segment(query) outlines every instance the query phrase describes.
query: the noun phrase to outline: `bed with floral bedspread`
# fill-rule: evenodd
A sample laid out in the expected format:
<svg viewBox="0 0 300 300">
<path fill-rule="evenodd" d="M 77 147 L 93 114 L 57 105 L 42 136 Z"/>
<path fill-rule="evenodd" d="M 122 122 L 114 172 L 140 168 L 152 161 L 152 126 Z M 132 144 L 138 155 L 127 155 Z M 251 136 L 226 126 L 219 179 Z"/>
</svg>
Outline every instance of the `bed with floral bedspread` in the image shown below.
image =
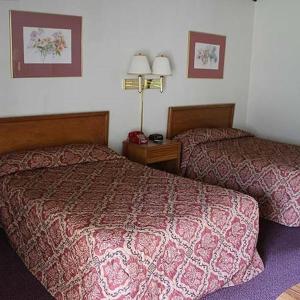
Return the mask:
<svg viewBox="0 0 300 300">
<path fill-rule="evenodd" d="M 209 185 L 156 170 L 131 162 L 107 148 L 99 145 L 71 145 L 46 149 L 11 153 L 0 157 L 0 219 L 13 247 L 32 273 L 56 299 L 195 299 L 223 287 L 247 282 L 263 270 L 263 265 L 256 249 L 259 216 L 257 203 L 253 198 L 233 191 Z"/>
<path fill-rule="evenodd" d="M 194 179 L 200 180 L 205 183 L 214 184 L 245 193 L 253 197 L 258 201 L 261 215 L 265 218 L 278 223 L 288 226 L 300 226 L 300 146 L 285 144 L 258 138 L 244 131 L 230 128 L 200 128 L 187 131 L 176 136 L 175 139 L 182 143 L 182 158 L 181 167 L 182 175 Z"/>
</svg>

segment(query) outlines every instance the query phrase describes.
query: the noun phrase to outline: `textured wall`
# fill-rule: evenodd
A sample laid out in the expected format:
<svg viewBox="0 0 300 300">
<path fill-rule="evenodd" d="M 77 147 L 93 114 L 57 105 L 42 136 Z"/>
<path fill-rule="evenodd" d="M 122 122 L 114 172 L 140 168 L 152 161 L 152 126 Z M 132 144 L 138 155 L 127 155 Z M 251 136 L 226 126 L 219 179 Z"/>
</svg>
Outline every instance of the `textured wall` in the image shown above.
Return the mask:
<svg viewBox="0 0 300 300">
<path fill-rule="evenodd" d="M 300 9 L 300 0 L 264 0 L 257 2 L 256 7 L 254 26 L 253 55 L 252 61 L 247 123 L 249 128 L 261 136 L 277 140 L 300 144 L 300 77 L 299 73 L 300 67 L 299 53 L 300 45 L 299 33 L 300 23 L 299 13 Z"/>
<path fill-rule="evenodd" d="M 235 126 L 245 127 L 248 91 L 254 7 L 253 1 L 228 0 L 224 1 L 216 0 L 154 0 L 150 2 L 145 0 L 84 0 L 24 0 L 8 1 L 0 0 L 0 116 L 44 114 L 70 112 L 104 110 L 111 110 L 110 129 L 110 145 L 118 151 L 121 146 L 121 140 L 125 138 L 128 131 L 139 127 L 139 106 L 137 91 L 122 91 L 121 80 L 125 77 L 131 56 L 139 51 L 146 53 L 152 60 L 158 53 L 164 53 L 170 57 L 173 69 L 173 75 L 167 79 L 166 91 L 162 94 L 157 90 L 145 91 L 145 132 L 166 132 L 167 106 L 176 105 L 201 104 L 233 101 L 237 102 Z M 83 16 L 83 78 L 57 78 L 11 79 L 9 57 L 9 9 L 79 15 Z M 186 79 L 187 64 L 187 43 L 189 30 L 227 35 L 224 79 Z"/>
</svg>

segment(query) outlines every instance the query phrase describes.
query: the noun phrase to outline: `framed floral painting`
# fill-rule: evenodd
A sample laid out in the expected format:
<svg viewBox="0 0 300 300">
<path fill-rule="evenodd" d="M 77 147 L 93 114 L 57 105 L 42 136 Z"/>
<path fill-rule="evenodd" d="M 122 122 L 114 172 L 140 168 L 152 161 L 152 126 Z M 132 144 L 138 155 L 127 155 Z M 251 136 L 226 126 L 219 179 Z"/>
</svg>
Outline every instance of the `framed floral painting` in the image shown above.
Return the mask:
<svg viewBox="0 0 300 300">
<path fill-rule="evenodd" d="M 225 36 L 218 35 L 199 32 L 194 32 L 190 31 L 189 34 L 188 66 L 188 78 L 223 78 L 226 40 Z"/>
<path fill-rule="evenodd" d="M 11 56 L 12 74 L 13 78 L 36 77 L 76 77 L 82 75 L 82 50 L 81 46 L 82 32 L 82 18 L 78 16 L 61 15 L 31 12 L 17 11 L 10 11 L 11 33 Z"/>
</svg>

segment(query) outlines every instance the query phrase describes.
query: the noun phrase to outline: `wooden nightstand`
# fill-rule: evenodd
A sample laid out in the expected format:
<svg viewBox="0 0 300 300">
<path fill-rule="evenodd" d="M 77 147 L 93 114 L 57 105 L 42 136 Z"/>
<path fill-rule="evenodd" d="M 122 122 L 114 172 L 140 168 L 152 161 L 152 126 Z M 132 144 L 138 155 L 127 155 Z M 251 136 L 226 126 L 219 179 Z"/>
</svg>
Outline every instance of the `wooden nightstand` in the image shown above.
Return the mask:
<svg viewBox="0 0 300 300">
<path fill-rule="evenodd" d="M 154 143 L 149 141 L 149 143 L 141 145 L 130 143 L 127 141 L 123 141 L 123 155 L 129 159 L 136 162 L 156 168 L 162 170 L 172 173 L 178 174 L 179 172 L 180 162 L 181 146 L 179 142 L 170 140 L 165 140 L 160 144 Z"/>
</svg>

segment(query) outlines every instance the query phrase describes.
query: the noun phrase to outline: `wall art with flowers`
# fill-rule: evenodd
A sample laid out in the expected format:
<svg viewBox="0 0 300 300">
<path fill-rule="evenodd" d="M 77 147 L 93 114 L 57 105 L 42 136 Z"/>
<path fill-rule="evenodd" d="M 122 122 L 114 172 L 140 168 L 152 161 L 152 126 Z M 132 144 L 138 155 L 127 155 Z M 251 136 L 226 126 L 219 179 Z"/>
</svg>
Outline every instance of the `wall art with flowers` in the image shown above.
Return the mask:
<svg viewBox="0 0 300 300">
<path fill-rule="evenodd" d="M 223 78 L 226 40 L 225 36 L 218 35 L 199 32 L 189 32 L 188 71 L 188 78 Z"/>
<path fill-rule="evenodd" d="M 81 17 L 30 12 L 16 11 L 11 11 L 11 41 L 12 63 L 12 73 L 14 78 L 23 77 L 54 77 L 77 76 L 81 76 L 82 71 L 81 60 L 81 36 L 82 22 Z"/>
</svg>

